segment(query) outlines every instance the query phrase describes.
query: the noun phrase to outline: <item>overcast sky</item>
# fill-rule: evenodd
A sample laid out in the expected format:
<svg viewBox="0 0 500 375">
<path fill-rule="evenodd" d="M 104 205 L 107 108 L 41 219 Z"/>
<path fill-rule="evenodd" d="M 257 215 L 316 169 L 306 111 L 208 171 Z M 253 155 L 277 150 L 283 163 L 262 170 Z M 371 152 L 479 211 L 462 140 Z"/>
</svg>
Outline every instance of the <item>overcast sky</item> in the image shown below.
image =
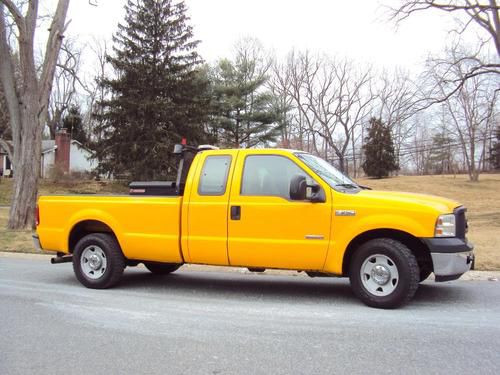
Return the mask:
<svg viewBox="0 0 500 375">
<path fill-rule="evenodd" d="M 292 48 L 323 52 L 333 55 L 352 57 L 362 62 L 369 62 L 381 66 L 399 66 L 415 71 L 428 54 L 442 51 L 450 34 L 446 31 L 452 29 L 452 19 L 446 14 L 425 12 L 408 19 L 397 28 L 393 22 L 388 20 L 388 12 L 383 5 L 394 4 L 394 0 L 309 0 L 305 1 L 291 0 L 185 0 L 196 38 L 202 41 L 198 52 L 210 63 L 220 57 L 227 57 L 231 55 L 232 46 L 238 38 L 246 36 L 258 37 L 265 47 L 275 51 L 278 56 L 282 56 Z M 99 5 L 95 7 L 89 5 L 87 0 L 72 0 L 68 17 L 71 21 L 68 31 L 82 42 L 89 41 L 92 37 L 109 39 L 124 16 L 124 0 L 91 0 Z"/>
</svg>

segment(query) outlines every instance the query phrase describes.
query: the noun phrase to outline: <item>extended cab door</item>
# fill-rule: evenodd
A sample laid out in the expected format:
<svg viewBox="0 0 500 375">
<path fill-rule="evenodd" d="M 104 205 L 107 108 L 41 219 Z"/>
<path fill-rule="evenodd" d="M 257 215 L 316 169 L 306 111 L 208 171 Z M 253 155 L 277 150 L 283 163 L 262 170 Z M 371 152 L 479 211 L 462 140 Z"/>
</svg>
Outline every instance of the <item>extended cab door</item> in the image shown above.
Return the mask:
<svg viewBox="0 0 500 375">
<path fill-rule="evenodd" d="M 188 240 L 183 242 L 187 247 L 186 262 L 219 265 L 228 265 L 227 246 L 227 220 L 231 181 L 238 150 L 221 150 L 217 151 L 202 152 L 197 155 L 198 159 L 192 179 L 186 186 L 190 186 L 189 190 L 185 192 L 185 197 L 188 201 L 187 210 L 183 210 L 183 215 L 187 216 L 187 220 L 183 220 L 183 225 L 187 225 L 187 231 L 183 231 L 183 236 Z"/>
<path fill-rule="evenodd" d="M 290 199 L 289 190 L 291 177 L 301 173 L 312 183 L 313 179 L 300 165 L 300 161 L 291 159 L 288 155 L 272 154 L 242 150 L 238 157 L 230 196 L 228 245 L 230 265 L 243 266 L 313 270 L 322 270 L 326 256 L 330 239 L 331 211 L 332 204 L 330 191 L 323 181 L 316 181 L 325 192 L 326 203 L 313 203 L 309 201 L 294 201 Z"/>
</svg>

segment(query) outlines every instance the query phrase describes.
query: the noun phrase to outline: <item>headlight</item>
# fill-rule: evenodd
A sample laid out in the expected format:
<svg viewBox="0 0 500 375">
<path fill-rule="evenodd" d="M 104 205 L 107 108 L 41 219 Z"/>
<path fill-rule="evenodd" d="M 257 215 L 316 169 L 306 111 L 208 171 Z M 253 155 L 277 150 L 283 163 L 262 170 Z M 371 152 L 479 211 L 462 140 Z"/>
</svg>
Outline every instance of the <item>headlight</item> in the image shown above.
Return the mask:
<svg viewBox="0 0 500 375">
<path fill-rule="evenodd" d="M 440 215 L 438 218 L 435 229 L 435 237 L 456 237 L 456 229 L 455 214 L 446 214 L 444 215 Z"/>
</svg>

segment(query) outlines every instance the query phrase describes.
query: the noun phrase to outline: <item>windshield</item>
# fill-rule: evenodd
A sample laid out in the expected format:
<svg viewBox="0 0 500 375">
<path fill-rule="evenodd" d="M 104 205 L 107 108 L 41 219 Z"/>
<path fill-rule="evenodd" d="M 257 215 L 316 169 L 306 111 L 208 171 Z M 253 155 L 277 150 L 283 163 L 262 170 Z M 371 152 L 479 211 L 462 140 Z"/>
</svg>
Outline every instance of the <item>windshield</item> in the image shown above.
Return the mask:
<svg viewBox="0 0 500 375">
<path fill-rule="evenodd" d="M 349 178 L 342 173 L 330 164 L 324 160 L 320 158 L 310 154 L 304 153 L 296 153 L 295 155 L 302 161 L 326 182 L 333 188 L 351 188 L 360 189 L 359 185 Z"/>
</svg>

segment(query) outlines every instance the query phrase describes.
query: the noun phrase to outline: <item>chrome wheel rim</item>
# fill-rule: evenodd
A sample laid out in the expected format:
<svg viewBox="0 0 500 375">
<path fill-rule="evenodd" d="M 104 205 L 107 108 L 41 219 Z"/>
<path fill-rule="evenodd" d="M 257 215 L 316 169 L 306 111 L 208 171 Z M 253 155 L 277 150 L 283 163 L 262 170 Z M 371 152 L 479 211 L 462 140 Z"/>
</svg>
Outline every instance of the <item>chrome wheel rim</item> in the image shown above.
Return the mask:
<svg viewBox="0 0 500 375">
<path fill-rule="evenodd" d="M 103 276 L 107 268 L 107 262 L 106 255 L 102 249 L 98 246 L 92 245 L 85 248 L 82 253 L 80 260 L 81 268 L 84 275 L 88 278 L 94 280 L 98 279 Z"/>
<path fill-rule="evenodd" d="M 361 267 L 360 274 L 361 280 L 364 287 L 367 291 L 376 296 L 386 296 L 391 294 L 396 288 L 399 282 L 399 273 L 395 262 L 388 256 L 381 254 L 375 254 L 366 258 Z"/>
</svg>

